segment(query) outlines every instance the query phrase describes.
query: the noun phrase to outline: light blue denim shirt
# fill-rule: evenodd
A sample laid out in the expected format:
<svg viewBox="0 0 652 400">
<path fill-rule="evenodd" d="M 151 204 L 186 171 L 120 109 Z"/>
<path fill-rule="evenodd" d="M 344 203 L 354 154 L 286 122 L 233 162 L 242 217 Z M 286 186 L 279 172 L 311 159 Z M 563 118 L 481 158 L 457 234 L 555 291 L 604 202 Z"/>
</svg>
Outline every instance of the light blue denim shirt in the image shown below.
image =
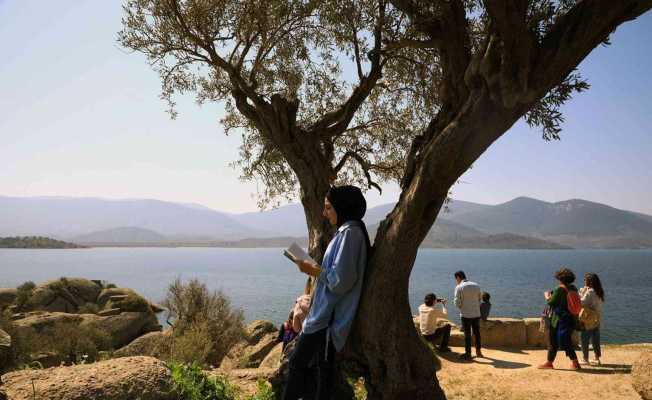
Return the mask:
<svg viewBox="0 0 652 400">
<path fill-rule="evenodd" d="M 321 272 L 316 285 L 311 309 L 303 325 L 303 333 L 310 334 L 328 327 L 331 339 L 338 352 L 343 348 L 353 323 L 359 301 L 367 258 L 367 249 L 365 237 L 360 222 L 356 221 L 348 221 L 339 228 L 335 236 L 328 245 L 321 268 Z"/>
</svg>

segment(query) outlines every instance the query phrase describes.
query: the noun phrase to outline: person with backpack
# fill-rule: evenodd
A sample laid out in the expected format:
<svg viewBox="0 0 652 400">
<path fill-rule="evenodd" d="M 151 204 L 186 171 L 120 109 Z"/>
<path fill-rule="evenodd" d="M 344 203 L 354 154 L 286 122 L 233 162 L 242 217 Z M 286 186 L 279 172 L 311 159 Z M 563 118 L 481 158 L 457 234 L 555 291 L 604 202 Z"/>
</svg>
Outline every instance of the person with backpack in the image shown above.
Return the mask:
<svg viewBox="0 0 652 400">
<path fill-rule="evenodd" d="M 578 318 L 581 308 L 581 301 L 577 289 L 573 284 L 575 280 L 575 275 L 569 268 L 563 267 L 553 275 L 559 281 L 559 285 L 556 289 L 544 293 L 544 297 L 551 310 L 549 337 L 549 345 L 548 349 L 547 362 L 538 366 L 539 369 L 554 369 L 553 364 L 559 349 L 564 350 L 571 361 L 571 365 L 570 369 L 579 371 L 580 367 L 572 340 L 572 334 L 576 327 Z"/>
<path fill-rule="evenodd" d="M 596 363 L 601 365 L 600 326 L 602 314 L 602 307 L 604 300 L 604 291 L 600 280 L 597 274 L 593 273 L 586 273 L 584 277 L 584 286 L 579 292 L 583 310 L 579 320 L 585 324 L 584 329 L 581 333 L 581 345 L 583 356 L 583 364 L 589 364 L 589 341 L 592 342 Z"/>
</svg>

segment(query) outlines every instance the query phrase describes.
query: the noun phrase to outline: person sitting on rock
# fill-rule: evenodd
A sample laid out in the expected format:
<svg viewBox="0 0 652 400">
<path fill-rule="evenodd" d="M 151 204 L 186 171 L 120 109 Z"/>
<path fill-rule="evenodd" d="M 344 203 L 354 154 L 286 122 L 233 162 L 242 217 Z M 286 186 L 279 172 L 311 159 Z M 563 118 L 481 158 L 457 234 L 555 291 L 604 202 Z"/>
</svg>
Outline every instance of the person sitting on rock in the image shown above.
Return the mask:
<svg viewBox="0 0 652 400">
<path fill-rule="evenodd" d="M 482 292 L 482 301 L 480 305 L 480 310 L 481 318 L 483 321 L 487 321 L 491 308 L 490 298 L 491 298 L 490 294 L 486 292 Z"/>
<path fill-rule="evenodd" d="M 282 342 L 282 351 L 285 351 L 286 346 L 299 334 L 299 331 L 295 330 L 293 326 L 294 315 L 294 311 L 290 311 L 288 318 L 281 326 L 279 330 L 278 342 Z"/>
<path fill-rule="evenodd" d="M 429 342 L 440 352 L 450 352 L 448 345 L 451 329 L 451 324 L 440 320 L 447 320 L 448 315 L 446 307 L 447 299 L 438 299 L 434 293 L 428 293 L 424 299 L 424 304 L 419 306 L 419 314 L 420 330 L 425 340 Z M 436 343 L 440 337 L 441 339 L 438 349 Z"/>
</svg>

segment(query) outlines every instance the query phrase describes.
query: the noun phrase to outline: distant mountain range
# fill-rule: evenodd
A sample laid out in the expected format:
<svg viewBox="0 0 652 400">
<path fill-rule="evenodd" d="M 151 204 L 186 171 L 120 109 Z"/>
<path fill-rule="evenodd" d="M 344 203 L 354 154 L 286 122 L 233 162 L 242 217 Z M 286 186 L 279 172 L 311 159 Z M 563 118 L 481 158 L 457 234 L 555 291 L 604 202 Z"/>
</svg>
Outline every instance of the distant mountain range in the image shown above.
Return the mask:
<svg viewBox="0 0 652 400">
<path fill-rule="evenodd" d="M 211 245 L 233 247 L 278 247 L 290 240 L 305 241 L 306 232 L 305 219 L 302 206 L 294 204 L 263 212 L 232 214 L 216 211 L 200 205 L 175 203 L 153 200 L 109 200 L 93 198 L 34 197 L 27 198 L 0 196 L 0 236 L 46 236 L 88 245 Z M 525 197 L 520 197 L 502 204 L 488 205 L 455 200 L 449 203 L 423 242 L 423 247 L 446 248 L 652 248 L 652 216 L 618 209 L 602 204 L 576 199 L 553 203 Z M 394 207 L 391 203 L 368 209 L 365 219 L 373 238 L 376 226 Z"/>
</svg>

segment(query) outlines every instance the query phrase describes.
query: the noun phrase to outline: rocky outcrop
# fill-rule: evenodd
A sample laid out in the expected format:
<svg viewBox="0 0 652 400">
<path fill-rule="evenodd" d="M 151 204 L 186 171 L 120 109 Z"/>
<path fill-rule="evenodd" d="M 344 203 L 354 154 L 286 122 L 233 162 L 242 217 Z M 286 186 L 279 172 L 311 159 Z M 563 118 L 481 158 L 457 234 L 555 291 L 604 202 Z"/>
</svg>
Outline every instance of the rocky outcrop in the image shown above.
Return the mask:
<svg viewBox="0 0 652 400">
<path fill-rule="evenodd" d="M 9 364 L 11 360 L 11 355 L 12 339 L 10 335 L 6 332 L 0 328 L 0 372 L 4 366 Z"/>
<path fill-rule="evenodd" d="M 13 304 L 15 301 L 17 297 L 17 289 L 13 288 L 0 288 L 0 309 L 1 309 L 8 306 Z"/>
<path fill-rule="evenodd" d="M 151 332 L 139 337 L 127 345 L 112 353 L 114 357 L 148 356 L 149 356 L 161 359 L 166 357 L 170 354 L 172 339 L 172 330 L 168 330 L 161 332 Z"/>
<path fill-rule="evenodd" d="M 24 310 L 29 311 L 40 311 L 73 313 L 78 311 L 80 307 L 88 303 L 94 304 L 103 288 L 97 282 L 80 278 L 63 278 L 46 282 L 36 287 L 33 291 L 31 296 L 24 306 Z"/>
<path fill-rule="evenodd" d="M 258 343 L 262 338 L 264 336 L 268 334 L 273 332 L 277 332 L 277 328 L 272 322 L 263 320 L 255 320 L 247 325 L 246 330 L 248 340 L 250 344 Z"/>
<path fill-rule="evenodd" d="M 277 343 L 269 353 L 263 360 L 260 364 L 259 368 L 275 368 L 279 366 L 282 355 L 282 343 Z"/>
<path fill-rule="evenodd" d="M 652 351 L 647 351 L 642 353 L 638 360 L 632 365 L 632 384 L 635 391 L 640 395 L 643 400 L 652 400 Z"/>
<path fill-rule="evenodd" d="M 129 399 L 152 400 L 171 400 L 175 397 L 170 393 L 172 379 L 170 371 L 162 361 L 149 357 L 129 357 L 110 360 L 91 364 L 52 368 L 41 370 L 28 370 L 9 373 L 2 376 L 3 387 L 9 399 L 16 400 L 48 399 L 55 400 L 120 400 Z"/>
<path fill-rule="evenodd" d="M 91 314 L 75 314 L 56 312 L 44 312 L 40 311 L 36 312 L 27 313 L 24 318 L 14 321 L 15 329 L 22 334 L 29 335 L 31 332 L 40 333 L 56 324 L 67 323 L 96 328 L 108 334 L 111 340 L 111 344 L 112 348 L 119 348 L 129 343 L 138 337 L 146 333 L 160 330 L 161 328 L 154 314 L 150 313 L 126 312 L 112 316 L 102 316 Z"/>
<path fill-rule="evenodd" d="M 276 328 L 272 322 L 257 320 L 250 323 L 246 328 L 247 338 L 234 346 L 229 352 L 222 362 L 220 368 L 224 370 L 228 370 L 248 368 L 257 368 L 265 358 L 277 344 L 278 333 Z"/>
</svg>

